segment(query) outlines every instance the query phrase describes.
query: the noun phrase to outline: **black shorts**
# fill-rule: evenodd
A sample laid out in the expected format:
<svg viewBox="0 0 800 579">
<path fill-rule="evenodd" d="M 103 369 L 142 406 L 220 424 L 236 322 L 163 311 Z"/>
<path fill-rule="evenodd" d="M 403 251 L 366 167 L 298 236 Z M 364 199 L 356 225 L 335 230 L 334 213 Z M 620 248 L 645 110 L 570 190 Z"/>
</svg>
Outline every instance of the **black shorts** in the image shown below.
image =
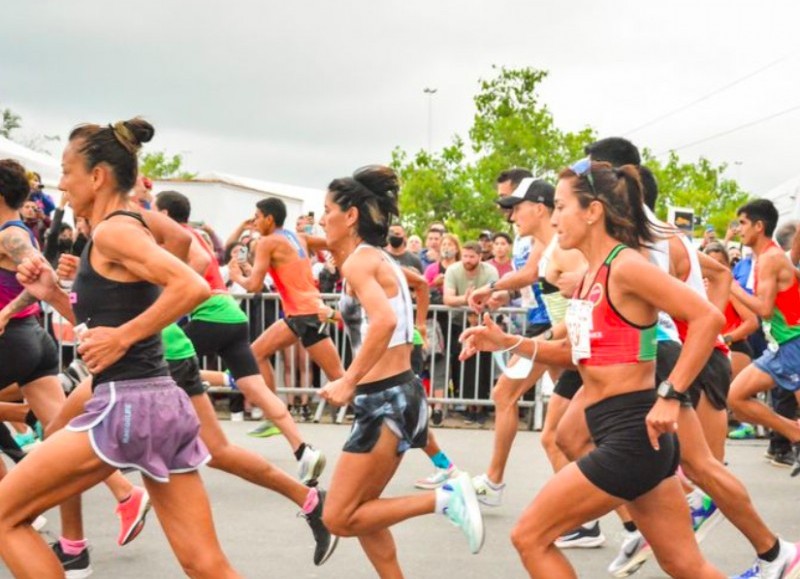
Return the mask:
<svg viewBox="0 0 800 579">
<path fill-rule="evenodd" d="M 325 339 L 329 338 L 327 331 L 326 322 L 320 321 L 317 315 L 301 315 L 297 316 L 288 316 L 283 320 L 293 333 L 299 338 L 302 345 L 306 348 L 310 347 Z"/>
<path fill-rule="evenodd" d="M 398 437 L 397 454 L 401 454 L 411 448 L 423 448 L 427 445 L 428 411 L 427 401 L 421 381 L 410 371 L 382 380 L 358 386 L 352 405 L 355 414 L 352 428 L 343 450 L 352 453 L 369 453 L 379 440 L 384 423 Z"/>
<path fill-rule="evenodd" d="M 196 356 L 180 360 L 167 360 L 170 375 L 177 385 L 186 392 L 187 395 L 191 397 L 204 394 L 206 390 L 201 378 L 199 364 Z"/>
<path fill-rule="evenodd" d="M 705 393 L 708 400 L 713 407 L 718 410 L 723 410 L 727 408 L 727 398 L 731 381 L 731 368 L 730 361 L 726 355 L 719 350 L 715 349 L 697 377 L 693 382 L 688 391 L 691 400 L 692 406 L 696 408 L 699 402 L 701 393 Z M 680 354 L 681 346 L 673 341 L 658 342 L 656 373 L 657 384 L 666 380 L 674 367 Z"/>
<path fill-rule="evenodd" d="M 558 395 L 566 399 L 571 400 L 582 386 L 583 382 L 579 372 L 576 370 L 565 370 L 560 375 L 555 385 L 553 393 Z"/>
<path fill-rule="evenodd" d="M 748 341 L 745 339 L 734 342 L 730 344 L 730 351 L 743 354 L 747 356 L 751 359 L 753 359 L 754 355 L 753 349 Z"/>
<path fill-rule="evenodd" d="M 532 338 L 537 336 L 543 333 L 548 330 L 552 327 L 550 323 L 539 323 L 537 324 L 531 324 L 527 326 L 524 333 L 526 338 Z"/>
<path fill-rule="evenodd" d="M 192 320 L 182 328 L 194 346 L 198 357 L 217 355 L 221 357 L 234 379 L 261 374 L 250 347 L 249 338 L 248 323 L 244 322 L 231 324 Z"/>
<path fill-rule="evenodd" d="M 10 320 L 0 338 L 0 389 L 16 383 L 22 386 L 41 378 L 49 376 L 57 376 L 59 372 L 59 361 L 58 352 L 55 342 L 45 331 L 34 316 Z"/>
<path fill-rule="evenodd" d="M 658 486 L 662 481 L 675 474 L 680 461 L 679 444 L 675 434 L 662 434 L 659 438 L 660 451 L 654 450 L 649 441 L 645 419 L 656 399 L 655 390 L 649 389 L 607 398 L 586 408 L 586 420 L 596 448 L 575 463 L 591 483 L 608 494 L 629 501 L 634 500 Z"/>
</svg>

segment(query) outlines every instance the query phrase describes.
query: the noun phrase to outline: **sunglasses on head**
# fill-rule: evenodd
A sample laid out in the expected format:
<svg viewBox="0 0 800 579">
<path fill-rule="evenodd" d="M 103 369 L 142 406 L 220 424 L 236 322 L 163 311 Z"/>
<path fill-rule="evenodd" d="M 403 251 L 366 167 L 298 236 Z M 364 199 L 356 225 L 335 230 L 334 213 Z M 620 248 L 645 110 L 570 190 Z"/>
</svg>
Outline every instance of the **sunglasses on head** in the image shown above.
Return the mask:
<svg viewBox="0 0 800 579">
<path fill-rule="evenodd" d="M 591 171 L 592 165 L 592 161 L 590 157 L 587 157 L 573 164 L 570 168 L 579 178 L 585 178 L 589 184 L 593 194 L 596 198 L 598 195 L 595 186 L 593 176 Z"/>
</svg>

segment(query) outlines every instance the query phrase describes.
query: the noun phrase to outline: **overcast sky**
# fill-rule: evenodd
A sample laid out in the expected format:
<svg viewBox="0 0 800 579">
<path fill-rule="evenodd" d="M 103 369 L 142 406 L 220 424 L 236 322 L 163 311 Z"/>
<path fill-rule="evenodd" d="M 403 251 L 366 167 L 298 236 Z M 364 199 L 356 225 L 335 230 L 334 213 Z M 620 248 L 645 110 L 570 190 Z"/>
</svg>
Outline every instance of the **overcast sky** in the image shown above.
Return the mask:
<svg viewBox="0 0 800 579">
<path fill-rule="evenodd" d="M 135 4 L 98 0 L 6 2 L 0 39 L 0 108 L 10 107 L 24 117 L 22 135 L 59 134 L 64 140 L 70 128 L 80 122 L 108 122 L 143 114 L 158 130 L 148 149 L 184 154 L 189 170 L 221 171 L 285 183 L 323 188 L 330 180 L 364 164 L 387 161 L 395 145 L 412 151 L 428 146 L 427 87 L 434 87 L 432 134 L 434 149 L 448 143 L 454 133 L 466 136 L 474 112 L 472 101 L 480 79 L 492 76 L 491 65 L 532 66 L 550 71 L 540 91 L 561 129 L 576 130 L 590 124 L 601 136 L 624 135 L 658 153 L 677 147 L 682 158 L 693 160 L 702 155 L 731 165 L 731 175 L 758 195 L 800 172 L 800 109 L 694 146 L 681 147 L 800 105 L 799 3 L 791 1 L 617 1 L 559 0 L 518 2 L 466 0 L 299 0 L 295 2 L 254 0 L 218 1 L 138 0 Z M 751 77 L 675 115 L 630 134 L 630 130 L 760 70 Z"/>
</svg>

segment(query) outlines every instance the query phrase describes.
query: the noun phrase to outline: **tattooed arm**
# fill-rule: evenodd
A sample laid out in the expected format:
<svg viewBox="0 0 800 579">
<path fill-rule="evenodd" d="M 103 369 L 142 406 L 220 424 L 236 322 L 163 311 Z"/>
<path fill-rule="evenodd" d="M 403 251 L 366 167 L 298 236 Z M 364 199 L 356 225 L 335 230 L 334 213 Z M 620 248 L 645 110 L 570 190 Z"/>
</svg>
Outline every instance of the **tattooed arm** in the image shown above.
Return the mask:
<svg viewBox="0 0 800 579">
<path fill-rule="evenodd" d="M 10 227 L 0 234 L 0 257 L 6 257 L 17 266 L 25 259 L 40 254 L 32 244 L 29 236 L 26 231 L 18 227 Z M 4 327 L 8 320 L 13 316 L 39 300 L 31 294 L 26 289 L 0 311 L 0 326 Z"/>
</svg>

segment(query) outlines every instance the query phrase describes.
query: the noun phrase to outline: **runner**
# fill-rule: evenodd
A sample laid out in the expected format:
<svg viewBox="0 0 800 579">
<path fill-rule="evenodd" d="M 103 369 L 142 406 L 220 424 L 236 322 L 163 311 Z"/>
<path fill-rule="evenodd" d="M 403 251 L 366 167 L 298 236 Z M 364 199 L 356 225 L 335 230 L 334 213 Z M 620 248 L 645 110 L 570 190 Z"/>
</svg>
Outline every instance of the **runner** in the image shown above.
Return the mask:
<svg viewBox="0 0 800 579">
<path fill-rule="evenodd" d="M 483 543 L 483 524 L 477 499 L 469 477 L 465 472 L 432 492 L 391 499 L 378 498 L 394 474 L 406 450 L 425 447 L 427 439 L 427 404 L 421 383 L 411 370 L 410 357 L 413 338 L 414 318 L 409 290 L 399 266 L 383 250 L 392 216 L 398 215 L 397 199 L 399 188 L 396 175 L 389 167 L 371 166 L 356 171 L 352 177 L 337 179 L 330 183 L 321 225 L 345 281 L 341 311 L 344 316 L 356 355 L 344 376 L 327 384 L 321 392 L 323 398 L 336 405 L 352 403 L 355 409 L 355 421 L 332 479 L 324 516 L 327 527 L 338 536 L 357 536 L 379 577 L 402 577 L 390 526 L 412 517 L 435 512 L 445 514 L 465 532 L 471 552 L 478 553 Z M 358 327 L 353 328 L 350 312 L 357 313 Z"/>
<path fill-rule="evenodd" d="M 512 539 L 532 577 L 574 577 L 572 567 L 553 543 L 565 532 L 626 502 L 664 569 L 672 577 L 724 577 L 702 558 L 689 525 L 689 511 L 676 476 L 678 449 L 675 437 L 680 401 L 711 350 L 711 344 L 722 323 L 722 314 L 634 251 L 654 238 L 642 207 L 641 185 L 635 167 L 616 169 L 605 163 L 586 163 L 563 171 L 558 180 L 554 217 L 561 247 L 581 249 L 590 268 L 569 306 L 566 320 L 570 339 L 551 342 L 506 335 L 485 315 L 486 326 L 467 330 L 463 336 L 465 358 L 478 350 L 507 350 L 535 360 L 560 365 L 577 364 L 584 382 L 583 395 L 587 402 L 586 418 L 597 448 L 578 461 L 563 468 L 544 487 L 512 532 Z M 659 309 L 689 321 L 688 344 L 669 379 L 654 390 L 656 343 L 655 323 Z"/>
<path fill-rule="evenodd" d="M 84 413 L 47 440 L 0 482 L 0 554 L 14 576 L 63 577 L 64 571 L 56 554 L 29 527 L 30 520 L 45 510 L 109 477 L 119 466 L 129 466 L 141 471 L 153 504 L 175 554 L 187 574 L 198 577 L 238 577 L 226 559 L 217 540 L 207 496 L 196 470 L 211 458 L 197 436 L 199 424 L 186 396 L 168 376 L 157 331 L 208 297 L 208 287 L 197 274 L 157 246 L 142 219 L 120 210 L 127 206 L 127 195 L 137 177 L 137 152 L 154 134 L 152 126 L 139 118 L 107 126 L 81 125 L 72 131 L 62 159 L 63 175 L 59 188 L 68 192 L 74 212 L 96 224 L 93 240 L 86 246 L 71 299 L 56 286 L 54 273 L 40 256 L 26 259 L 17 269 L 28 290 L 52 304 L 71 321 L 88 325 L 78 349 L 95 380 L 93 396 Z M 70 301 L 74 301 L 75 316 L 71 314 Z"/>
<path fill-rule="evenodd" d="M 289 443 L 298 462 L 298 477 L 305 484 L 313 487 L 325 466 L 325 457 L 321 452 L 305 442 L 283 401 L 265 384 L 249 344 L 248 318 L 228 292 L 222 279 L 215 255 L 195 231 L 187 225 L 191 214 L 191 205 L 187 197 L 175 191 L 161 192 L 156 199 L 156 207 L 185 228 L 194 236 L 193 242 L 207 254 L 210 261 L 204 273 L 204 277 L 212 289 L 212 296 L 191 313 L 190 321 L 183 329 L 193 344 L 199 356 L 219 355 L 235 380 L 237 388 L 281 430 Z"/>
</svg>

